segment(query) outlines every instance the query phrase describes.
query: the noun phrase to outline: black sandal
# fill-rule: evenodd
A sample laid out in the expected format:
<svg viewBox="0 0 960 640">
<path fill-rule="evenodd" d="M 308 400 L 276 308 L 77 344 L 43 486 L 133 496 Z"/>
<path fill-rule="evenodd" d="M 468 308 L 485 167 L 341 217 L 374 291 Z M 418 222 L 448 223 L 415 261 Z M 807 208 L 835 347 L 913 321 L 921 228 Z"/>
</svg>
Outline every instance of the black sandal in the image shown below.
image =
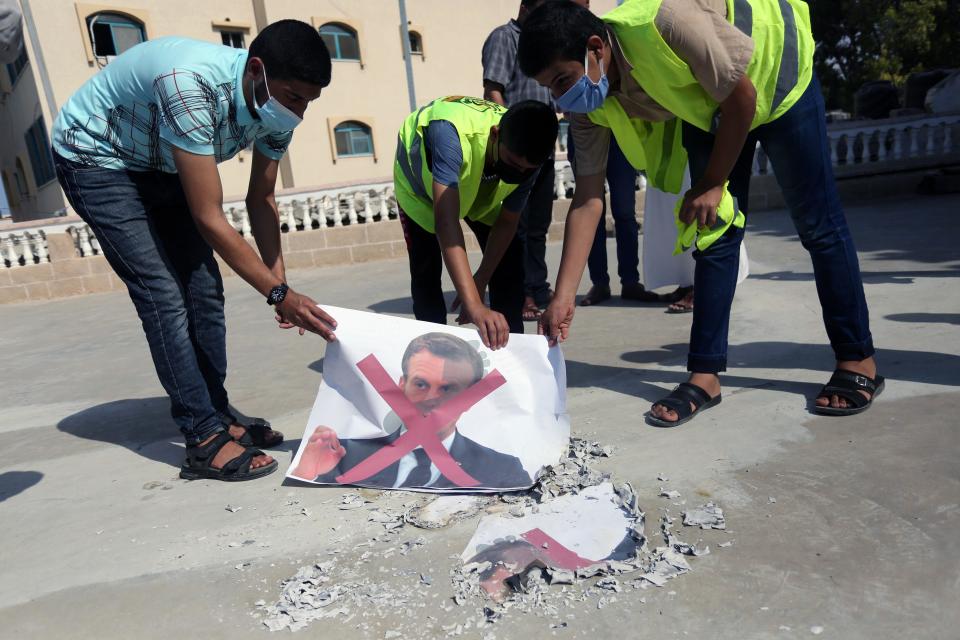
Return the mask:
<svg viewBox="0 0 960 640">
<path fill-rule="evenodd" d="M 271 448 L 280 445 L 284 440 L 283 434 L 275 431 L 275 437 L 267 439 L 267 435 L 271 430 L 271 423 L 261 418 L 250 418 L 246 423 L 236 419 L 234 423 L 244 428 L 246 432 L 242 437 L 236 440 L 240 444 L 245 447 Z"/>
<path fill-rule="evenodd" d="M 875 379 L 843 369 L 836 369 L 828 383 L 822 388 L 817 397 L 828 397 L 835 395 L 846 400 L 848 404 L 853 406 L 843 407 L 819 406 L 814 402 L 813 411 L 818 414 L 836 416 L 845 416 L 857 414 L 866 410 L 871 406 L 874 399 L 884 390 L 885 380 L 883 376 L 877 375 Z M 860 391 L 868 392 L 871 396 L 867 399 Z"/>
<path fill-rule="evenodd" d="M 677 386 L 669 395 L 655 403 L 666 407 L 676 412 L 679 418 L 675 421 L 664 420 L 656 417 L 650 412 L 645 413 L 646 422 L 653 426 L 669 428 L 681 425 L 690 420 L 696 415 L 720 403 L 723 394 L 719 394 L 712 399 L 703 388 L 688 382 L 684 382 Z M 689 409 L 691 403 L 695 406 L 694 410 Z"/>
<path fill-rule="evenodd" d="M 194 480 L 203 478 L 226 481 L 243 481 L 256 479 L 270 474 L 279 467 L 276 459 L 266 466 L 250 469 L 253 458 L 265 454 L 259 449 L 248 447 L 238 456 L 230 460 L 220 469 L 212 468 L 211 463 L 216 455 L 227 443 L 234 442 L 233 437 L 225 431 L 220 433 L 209 442 L 203 445 L 191 445 L 186 448 L 186 459 L 182 465 L 179 476 L 183 479 Z"/>
</svg>

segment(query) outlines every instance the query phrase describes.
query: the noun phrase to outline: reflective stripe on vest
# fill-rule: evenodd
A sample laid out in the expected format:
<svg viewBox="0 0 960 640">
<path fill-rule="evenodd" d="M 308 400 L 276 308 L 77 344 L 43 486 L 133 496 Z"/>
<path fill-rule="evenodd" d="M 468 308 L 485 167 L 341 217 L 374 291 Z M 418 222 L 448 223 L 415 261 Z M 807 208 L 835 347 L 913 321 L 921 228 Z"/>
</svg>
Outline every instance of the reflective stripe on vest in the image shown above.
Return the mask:
<svg viewBox="0 0 960 640">
<path fill-rule="evenodd" d="M 498 123 L 506 110 L 499 105 L 481 99 L 461 96 L 450 96 L 436 100 L 408 116 L 400 130 L 394 168 L 395 194 L 400 207 L 410 219 L 429 232 L 435 232 L 435 218 L 432 199 L 433 178 L 426 155 L 422 132 L 432 121 L 443 120 L 450 122 L 457 130 L 463 154 L 463 158 L 457 188 L 460 204 L 460 218 L 468 218 L 491 226 L 499 215 L 503 199 L 520 186 L 496 181 L 495 185 L 483 184 L 482 177 L 490 128 Z"/>
<path fill-rule="evenodd" d="M 793 8 L 787 0 L 778 0 L 784 25 L 784 41 L 774 96 L 771 107 L 771 113 L 775 113 L 786 97 L 797 84 L 799 69 L 799 55 L 798 44 L 799 36 Z"/>
</svg>

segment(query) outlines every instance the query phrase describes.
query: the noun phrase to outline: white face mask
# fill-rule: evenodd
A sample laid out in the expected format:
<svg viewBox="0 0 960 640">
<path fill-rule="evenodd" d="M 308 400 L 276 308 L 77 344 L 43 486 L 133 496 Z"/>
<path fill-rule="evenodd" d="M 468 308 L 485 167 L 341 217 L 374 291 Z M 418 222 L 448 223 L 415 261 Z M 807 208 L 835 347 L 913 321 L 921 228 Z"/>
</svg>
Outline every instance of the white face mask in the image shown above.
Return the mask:
<svg viewBox="0 0 960 640">
<path fill-rule="evenodd" d="M 267 101 L 262 105 L 257 105 L 255 94 L 254 100 L 256 111 L 263 125 L 268 129 L 276 133 L 291 131 L 297 127 L 302 121 L 300 117 L 282 104 L 270 94 L 266 76 L 265 67 L 263 67 L 264 81 L 264 87 L 268 97 Z"/>
</svg>

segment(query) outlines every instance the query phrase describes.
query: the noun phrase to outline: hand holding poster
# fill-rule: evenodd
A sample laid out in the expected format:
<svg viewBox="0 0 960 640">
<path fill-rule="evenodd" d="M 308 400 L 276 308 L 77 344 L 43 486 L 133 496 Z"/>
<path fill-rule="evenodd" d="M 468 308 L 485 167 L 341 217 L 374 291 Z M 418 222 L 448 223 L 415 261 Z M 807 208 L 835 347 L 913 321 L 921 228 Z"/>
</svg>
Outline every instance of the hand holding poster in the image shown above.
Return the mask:
<svg viewBox="0 0 960 640">
<path fill-rule="evenodd" d="M 543 466 L 555 463 L 564 451 L 570 434 L 565 405 L 565 370 L 559 347 L 549 348 L 541 336 L 512 335 L 508 347 L 493 352 L 483 347 L 475 331 L 344 309 L 327 308 L 338 320 L 338 341 L 328 345 L 324 362 L 324 376 L 299 449 L 286 476 L 318 484 L 344 484 L 429 491 L 496 491 L 529 488 Z"/>
</svg>

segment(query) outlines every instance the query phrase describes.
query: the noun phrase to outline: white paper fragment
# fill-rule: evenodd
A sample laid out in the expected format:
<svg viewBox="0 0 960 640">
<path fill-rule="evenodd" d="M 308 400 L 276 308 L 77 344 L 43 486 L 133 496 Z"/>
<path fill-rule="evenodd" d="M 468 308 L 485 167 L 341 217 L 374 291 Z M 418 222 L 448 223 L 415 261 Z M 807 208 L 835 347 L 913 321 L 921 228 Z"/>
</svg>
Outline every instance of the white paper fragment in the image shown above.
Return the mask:
<svg viewBox="0 0 960 640">
<path fill-rule="evenodd" d="M 341 504 L 339 505 L 339 509 L 344 510 L 350 510 L 363 507 L 365 503 L 364 499 L 358 493 L 347 493 L 342 496 Z"/>
<path fill-rule="evenodd" d="M 810 630 L 811 634 L 815 635 L 819 635 L 824 632 L 824 627 L 818 625 L 810 626 Z"/>
<path fill-rule="evenodd" d="M 776 498 L 772 497 L 768 497 L 768 503 L 773 504 L 774 504 L 777 502 Z"/>
<path fill-rule="evenodd" d="M 704 556 L 710 553 L 709 545 L 699 549 L 695 544 L 691 544 L 679 541 L 673 541 L 673 548 L 677 551 L 685 555 L 692 556 Z"/>
<path fill-rule="evenodd" d="M 608 576 L 601 579 L 597 582 L 595 586 L 602 589 L 609 590 L 614 592 L 618 592 L 622 591 L 622 587 L 617 579 L 611 576 Z"/>
<path fill-rule="evenodd" d="M 723 512 L 721 508 L 712 502 L 709 502 L 702 506 L 682 512 L 683 522 L 684 526 L 698 526 L 704 529 L 717 529 L 722 530 L 726 528 Z"/>
<path fill-rule="evenodd" d="M 419 528 L 433 529 L 445 527 L 453 523 L 472 516 L 491 503 L 492 499 L 485 496 L 459 495 L 445 495 L 430 499 L 421 504 L 410 509 L 404 516 L 405 521 Z"/>
<path fill-rule="evenodd" d="M 229 504 L 225 505 L 225 510 L 230 511 L 228 512 L 234 513 L 242 509 L 242 507 Z"/>
<path fill-rule="evenodd" d="M 661 487 L 658 497 L 664 497 L 670 499 L 676 499 L 681 497 L 681 492 L 674 490 L 666 490 Z"/>
</svg>

